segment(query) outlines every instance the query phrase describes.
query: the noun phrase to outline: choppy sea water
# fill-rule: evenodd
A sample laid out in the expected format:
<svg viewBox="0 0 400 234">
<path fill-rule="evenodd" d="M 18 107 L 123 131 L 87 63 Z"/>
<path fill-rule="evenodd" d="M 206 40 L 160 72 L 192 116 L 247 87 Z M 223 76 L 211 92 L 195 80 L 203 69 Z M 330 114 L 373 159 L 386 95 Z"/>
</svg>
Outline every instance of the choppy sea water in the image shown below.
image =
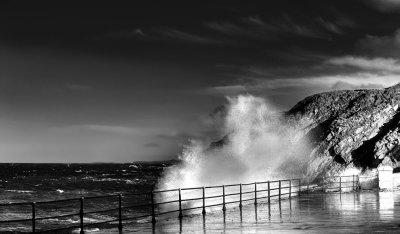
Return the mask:
<svg viewBox="0 0 400 234">
<path fill-rule="evenodd" d="M 284 200 L 280 203 L 275 201 L 269 206 L 266 201 L 259 201 L 259 205 L 248 204 L 241 210 L 234 204 L 228 208 L 224 214 L 219 206 L 204 216 L 196 214 L 186 216 L 180 221 L 177 213 L 172 213 L 167 216 L 157 217 L 157 223 L 153 226 L 150 218 L 139 219 L 132 222 L 124 223 L 123 233 L 277 233 L 400 233 L 400 191 L 387 192 L 369 191 L 362 191 L 355 193 L 312 193 Z M 39 201 L 96 196 L 112 193 L 139 193 L 151 191 L 164 170 L 170 163 L 136 163 L 129 164 L 0 164 L 0 203 Z M 79 201 L 73 201 L 48 205 L 44 204 L 37 204 L 37 216 L 42 217 L 68 213 L 76 213 L 79 209 Z M 0 220 L 8 219 L 31 218 L 30 205 L 14 207 L 0 207 Z M 36 223 L 38 230 L 79 224 L 79 216 L 48 219 Z M 113 208 L 118 206 L 117 196 L 112 198 L 85 200 L 85 211 Z M 30 221 L 24 223 L 0 224 L 0 233 L 9 232 L 28 232 L 32 229 Z M 106 212 L 101 214 L 87 214 L 84 219 L 85 223 L 102 221 L 118 216 L 115 212 Z M 85 232 L 100 233 L 119 233 L 115 226 L 96 226 L 85 228 Z M 149 198 L 134 197 L 130 198 L 124 197 L 123 206 L 131 206 Z M 124 216 L 134 215 L 149 214 L 149 210 L 136 208 L 125 211 Z M 72 229 L 72 233 L 79 233 L 79 229 Z"/>
<path fill-rule="evenodd" d="M 174 162 L 158 162 L 152 163 L 106 164 L 0 164 L 0 203 L 35 202 L 83 197 L 99 196 L 107 194 L 117 194 L 142 193 L 152 191 L 164 168 L 172 164 Z M 54 216 L 64 214 L 75 213 L 79 211 L 79 201 L 73 201 L 54 204 L 37 204 L 37 217 Z M 31 205 L 24 205 L 15 207 L 0 207 L 0 220 L 23 219 L 31 219 Z M 118 197 L 85 200 L 85 211 L 114 208 L 118 206 Z M 38 221 L 37 229 L 72 225 L 79 223 L 79 217 L 76 216 Z M 27 222 L 0 224 L 0 232 L 9 231 L 31 231 L 31 223 Z M 115 212 L 96 215 L 89 215 L 85 216 L 85 222 L 95 222 L 109 219 L 116 216 Z M 141 202 L 141 199 L 149 199 L 146 197 L 126 197 L 123 206 L 133 205 Z M 126 212 L 138 214 L 148 212 L 137 208 Z"/>
</svg>

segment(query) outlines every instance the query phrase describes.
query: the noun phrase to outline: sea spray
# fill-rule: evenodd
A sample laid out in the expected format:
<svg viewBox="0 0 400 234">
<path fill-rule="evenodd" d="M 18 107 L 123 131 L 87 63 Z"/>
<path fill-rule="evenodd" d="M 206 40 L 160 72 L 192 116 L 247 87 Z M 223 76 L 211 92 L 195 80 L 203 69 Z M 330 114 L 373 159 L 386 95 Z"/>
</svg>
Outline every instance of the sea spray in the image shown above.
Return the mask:
<svg viewBox="0 0 400 234">
<path fill-rule="evenodd" d="M 306 142 L 301 141 L 301 135 L 294 126 L 287 125 L 282 114 L 261 98 L 248 95 L 227 98 L 227 106 L 222 128 L 220 128 L 221 134 L 225 138 L 217 144 L 212 144 L 210 148 L 210 142 L 191 140 L 189 145 L 185 146 L 182 153 L 179 157 L 181 161 L 179 164 L 167 169 L 157 186 L 159 190 L 229 184 L 245 183 L 278 179 L 299 177 L 305 172 L 307 157 L 304 153 L 308 148 Z M 176 196 L 176 193 L 159 197 L 159 199 L 165 199 L 169 196 Z M 191 195 L 197 197 L 202 194 L 197 193 Z"/>
</svg>

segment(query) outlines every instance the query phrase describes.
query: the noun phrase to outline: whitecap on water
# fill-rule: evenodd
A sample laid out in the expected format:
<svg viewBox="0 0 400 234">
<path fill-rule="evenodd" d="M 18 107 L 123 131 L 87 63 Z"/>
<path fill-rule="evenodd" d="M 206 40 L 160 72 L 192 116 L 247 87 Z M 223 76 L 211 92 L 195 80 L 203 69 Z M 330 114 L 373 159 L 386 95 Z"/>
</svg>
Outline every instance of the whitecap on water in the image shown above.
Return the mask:
<svg viewBox="0 0 400 234">
<path fill-rule="evenodd" d="M 32 193 L 35 191 L 27 190 L 3 190 L 7 192 L 22 193 Z"/>
</svg>

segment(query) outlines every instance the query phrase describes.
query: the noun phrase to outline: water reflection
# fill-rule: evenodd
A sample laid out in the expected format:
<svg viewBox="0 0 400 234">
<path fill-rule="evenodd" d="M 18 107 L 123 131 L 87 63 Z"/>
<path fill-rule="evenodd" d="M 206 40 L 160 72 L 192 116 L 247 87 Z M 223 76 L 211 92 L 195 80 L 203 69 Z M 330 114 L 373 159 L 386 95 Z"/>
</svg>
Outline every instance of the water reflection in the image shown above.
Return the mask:
<svg viewBox="0 0 400 234">
<path fill-rule="evenodd" d="M 358 232 L 360 233 L 380 231 L 385 233 L 390 232 L 400 232 L 399 224 L 400 216 L 400 192 L 368 192 L 352 193 L 304 194 L 300 197 L 295 197 L 291 200 L 273 201 L 269 204 L 265 201 L 260 201 L 256 206 L 252 203 L 244 204 L 242 210 L 237 206 L 227 208 L 225 212 L 216 210 L 203 215 L 200 214 L 196 215 L 186 216 L 180 221 L 177 217 L 166 220 L 159 219 L 155 228 L 155 233 L 165 233 L 209 232 L 227 233 L 236 232 L 251 233 L 258 232 L 262 233 L 267 232 L 272 233 L 279 231 L 286 233 L 293 233 L 301 231 L 316 233 L 326 232 L 345 233 L 351 233 Z M 128 226 L 125 230 L 129 230 Z"/>
<path fill-rule="evenodd" d="M 394 212 L 394 195 L 393 193 L 383 192 L 379 192 L 379 197 L 378 195 L 379 203 L 379 215 L 382 216 L 380 217 L 385 219 L 388 218 L 393 218 Z"/>
<path fill-rule="evenodd" d="M 258 214 L 257 205 L 257 204 L 254 205 L 254 209 L 255 213 L 254 211 L 255 217 L 255 223 L 257 223 L 258 219 L 257 212 Z"/>
</svg>

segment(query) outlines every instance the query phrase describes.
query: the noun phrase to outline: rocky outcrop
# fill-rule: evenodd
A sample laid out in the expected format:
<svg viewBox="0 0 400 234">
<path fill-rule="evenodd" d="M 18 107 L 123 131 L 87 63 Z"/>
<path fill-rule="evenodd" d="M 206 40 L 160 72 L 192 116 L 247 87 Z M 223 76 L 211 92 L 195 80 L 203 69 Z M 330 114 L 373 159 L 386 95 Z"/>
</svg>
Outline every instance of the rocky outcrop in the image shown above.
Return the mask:
<svg viewBox="0 0 400 234">
<path fill-rule="evenodd" d="M 388 165 L 394 168 L 400 166 L 400 93 L 400 84 L 389 88 L 372 90 L 352 90 L 336 91 L 318 94 L 308 97 L 301 101 L 285 114 L 289 123 L 299 126 L 310 145 L 308 174 L 314 176 L 325 176 L 336 175 L 346 170 L 354 168 L 366 171 L 382 165 Z"/>
</svg>

